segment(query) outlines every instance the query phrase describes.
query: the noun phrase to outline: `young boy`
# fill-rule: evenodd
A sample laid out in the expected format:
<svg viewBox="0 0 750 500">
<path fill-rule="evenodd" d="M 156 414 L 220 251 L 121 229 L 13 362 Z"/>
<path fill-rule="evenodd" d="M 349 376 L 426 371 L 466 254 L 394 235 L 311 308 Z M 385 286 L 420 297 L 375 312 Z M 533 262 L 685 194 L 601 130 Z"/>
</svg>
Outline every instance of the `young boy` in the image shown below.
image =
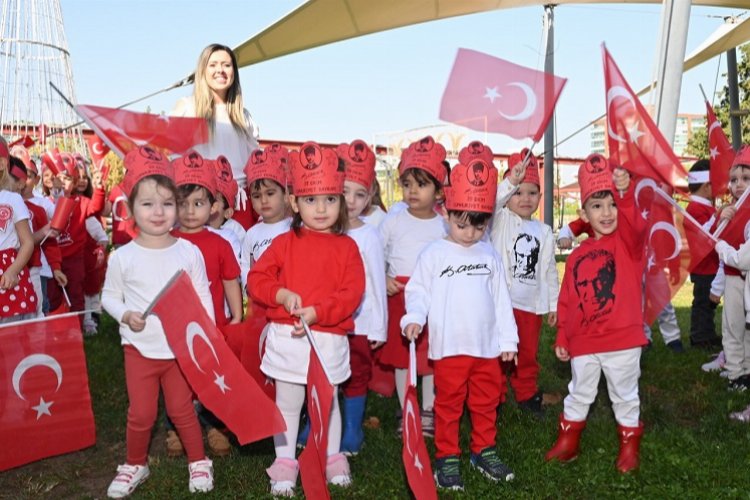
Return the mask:
<svg viewBox="0 0 750 500">
<path fill-rule="evenodd" d="M 710 300 L 711 284 L 716 275 L 719 265 L 719 260 L 716 252 L 712 251 L 704 259 L 697 263 L 691 262 L 691 269 L 690 278 L 693 285 L 693 297 L 691 313 L 690 342 L 691 346 L 711 349 L 721 345 L 721 341 L 716 332 L 714 321 L 714 317 L 717 304 Z M 688 180 L 688 188 L 690 192 L 690 201 L 686 208 L 687 213 L 708 230 L 712 230 L 717 218 L 713 200 L 712 186 L 709 181 L 710 162 L 706 160 L 698 160 L 690 170 Z M 693 236 L 692 232 L 687 232 L 688 244 Z"/>
<path fill-rule="evenodd" d="M 216 210 L 211 216 L 207 227 L 221 236 L 230 243 L 239 262 L 242 244 L 246 234 L 245 230 L 241 224 L 232 219 L 234 212 L 234 201 L 239 190 L 238 185 L 233 176 L 231 166 L 225 157 L 221 156 L 211 162 L 214 168 L 216 176 Z"/>
<path fill-rule="evenodd" d="M 413 341 L 422 333 L 423 326 L 428 322 L 430 337 L 428 355 L 433 362 L 436 398 L 434 403 L 436 460 L 435 475 L 437 487 L 458 490 L 463 489 L 460 467 L 459 427 L 464 405 L 468 406 L 472 423 L 471 444 L 471 464 L 492 481 L 511 481 L 515 474 L 499 459 L 496 449 L 496 416 L 501 394 L 499 381 L 501 376 L 499 359 L 513 361 L 517 353 L 518 336 L 502 261 L 490 244 L 482 240 L 493 211 L 497 186 L 497 171 L 493 165 L 483 160 L 474 160 L 468 165 L 457 164 L 451 172 L 451 186 L 445 189 L 447 210 L 443 215 L 448 224 L 448 236 L 428 244 L 420 254 L 413 273 L 405 288 L 406 313 L 400 321 L 404 336 Z M 480 184 L 474 174 L 477 165 L 483 170 Z"/>
<path fill-rule="evenodd" d="M 558 305 L 559 317 L 555 353 L 560 361 L 570 361 L 572 376 L 560 421 L 557 442 L 545 456 L 545 460 L 571 461 L 578 456 L 580 435 L 585 426 L 589 408 L 596 396 L 601 373 L 604 372 L 618 427 L 620 449 L 616 464 L 618 470 L 624 473 L 637 468 L 639 463 L 639 445 L 643 432 L 638 387 L 641 351 L 647 341 L 643 333 L 642 294 L 644 231 L 644 221 L 636 209 L 628 172 L 622 169 L 595 168 L 590 158 L 579 169 L 583 220 L 591 224 L 595 236 L 586 240 L 570 254 L 567 260 Z"/>
</svg>

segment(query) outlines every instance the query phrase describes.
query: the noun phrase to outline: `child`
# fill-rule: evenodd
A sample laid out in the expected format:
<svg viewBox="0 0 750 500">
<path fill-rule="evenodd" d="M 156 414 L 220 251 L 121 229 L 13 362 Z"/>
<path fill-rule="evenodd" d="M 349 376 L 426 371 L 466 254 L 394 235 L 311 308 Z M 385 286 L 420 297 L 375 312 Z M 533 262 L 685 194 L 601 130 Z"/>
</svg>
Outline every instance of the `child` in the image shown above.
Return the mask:
<svg viewBox="0 0 750 500">
<path fill-rule="evenodd" d="M 510 468 L 501 462 L 496 453 L 496 415 L 501 396 L 499 361 L 514 361 L 517 352 L 518 337 L 502 261 L 490 244 L 482 240 L 493 210 L 497 185 L 497 172 L 490 159 L 473 159 L 466 165 L 460 163 L 452 169 L 450 186 L 446 188 L 446 209 L 443 215 L 448 225 L 448 237 L 430 243 L 419 255 L 414 272 L 406 286 L 406 314 L 400 321 L 405 336 L 411 340 L 418 338 L 426 321 L 430 328 L 429 358 L 433 360 L 436 396 L 435 403 L 435 438 L 436 456 L 435 477 L 438 488 L 463 490 L 460 466 L 459 427 L 464 405 L 468 406 L 472 424 L 471 439 L 471 465 L 492 481 L 511 481 L 514 475 Z M 474 181 L 474 171 L 481 173 L 480 181 Z"/>
<path fill-rule="evenodd" d="M 492 245 L 503 260 L 506 283 L 510 290 L 514 316 L 518 329 L 518 360 L 510 376 L 510 381 L 518 406 L 538 418 L 543 418 L 542 393 L 537 384 L 539 369 L 537 355 L 542 324 L 542 315 L 547 314 L 547 325 L 554 327 L 557 321 L 558 278 L 556 269 L 554 236 L 549 226 L 533 218 L 533 214 L 537 211 L 541 196 L 538 164 L 535 156 L 529 156 L 524 178 L 518 179 L 511 175 L 511 168 L 523 162 L 528 152 L 525 148 L 521 153 L 510 155 L 509 167 L 498 190 L 491 234 Z M 459 153 L 459 162 L 467 164 L 470 157 L 481 157 L 489 164 L 494 156 L 488 147 L 478 142 L 473 142 Z M 501 401 L 504 400 L 505 386 L 503 382 Z"/>
<path fill-rule="evenodd" d="M 443 146 L 428 136 L 412 144 L 403 152 L 399 169 L 399 181 L 403 189 L 403 196 L 408 208 L 395 214 L 391 212 L 380 225 L 380 233 L 383 240 L 387 271 L 386 280 L 388 297 L 388 340 L 382 350 L 379 362 L 395 368 L 396 387 L 401 408 L 404 402 L 408 363 L 408 343 L 402 335 L 399 322 L 405 311 L 403 290 L 416 265 L 417 256 L 430 243 L 446 236 L 444 221 L 434 210 L 436 203 L 443 198 L 443 186 L 446 180 L 446 169 L 442 163 L 446 154 Z M 434 379 L 427 358 L 428 332 L 426 329 L 416 341 L 418 372 L 422 376 L 422 406 L 421 421 L 423 434 L 430 437 L 434 436 Z M 397 432 L 401 433 L 403 421 L 399 418 Z"/>
<path fill-rule="evenodd" d="M 628 173 L 619 167 L 612 174 L 610 169 L 596 166 L 591 162 L 592 154 L 579 169 L 578 180 L 581 188 L 582 218 L 592 226 L 594 237 L 586 240 L 571 253 L 567 260 L 558 305 L 558 330 L 554 352 L 561 361 L 570 361 L 572 377 L 564 403 L 564 412 L 560 415 L 559 432 L 555 445 L 545 456 L 545 460 L 571 461 L 578 456 L 580 435 L 585 426 L 589 408 L 596 396 L 601 373 L 604 372 L 617 423 L 620 448 L 616 463 L 617 468 L 622 474 L 638 467 L 640 442 L 644 424 L 639 420 L 640 406 L 638 389 L 641 349 L 647 342 L 643 332 L 642 298 L 643 256 L 645 224 L 635 205 Z"/>
<path fill-rule="evenodd" d="M 215 160 L 210 162 L 214 168 L 216 176 L 216 210 L 210 218 L 208 228 L 215 231 L 229 241 L 238 260 L 240 259 L 242 243 L 246 234 L 244 227 L 238 222 L 232 219 L 234 212 L 234 205 L 238 190 L 238 183 L 233 179 L 232 168 L 225 156 L 220 156 Z"/>
<path fill-rule="evenodd" d="M 120 498 L 130 495 L 149 475 L 147 455 L 152 429 L 157 413 L 160 386 L 163 392 L 167 411 L 177 428 L 187 451 L 189 466 L 189 492 L 207 492 L 213 488 L 213 463 L 205 456 L 201 432 L 192 403 L 192 391 L 184 378 L 159 322 L 154 316 L 143 318 L 143 312 L 156 297 L 164 284 L 179 270 L 186 270 L 206 310 L 213 319 L 213 311 L 203 259 L 199 250 L 188 241 L 174 238 L 170 233 L 176 219 L 176 190 L 169 163 L 152 148 L 145 146 L 129 152 L 124 159 L 126 169 L 126 191 L 129 195 L 129 207 L 140 234 L 113 254 L 110 260 L 103 291 L 102 303 L 107 312 L 119 322 L 125 361 L 125 372 L 129 403 L 126 438 L 127 454 L 126 463 L 117 467 L 117 474 L 106 492 L 110 498 Z"/>
<path fill-rule="evenodd" d="M 336 152 L 346 165 L 346 177 L 344 189 L 349 225 L 348 234 L 357 244 L 365 269 L 365 295 L 354 316 L 355 330 L 348 336 L 352 377 L 343 384 L 343 409 L 344 423 L 341 450 L 345 455 L 356 456 L 360 451 L 364 437 L 362 426 L 369 382 L 372 375 L 372 351 L 382 346 L 387 339 L 387 297 L 385 287 L 385 272 L 383 247 L 378 230 L 360 218 L 365 209 L 371 201 L 371 188 L 375 179 L 375 155 L 364 141 L 356 140 L 349 144 L 341 144 Z"/>
<path fill-rule="evenodd" d="M 371 189 L 370 200 L 360 216 L 365 223 L 372 225 L 377 228 L 386 215 L 386 210 L 381 197 L 381 189 L 377 178 L 375 178 Z"/>
<path fill-rule="evenodd" d="M 693 298 L 691 310 L 691 319 L 690 342 L 691 346 L 711 349 L 720 345 L 721 339 L 717 336 L 714 321 L 714 316 L 717 304 L 710 300 L 710 292 L 711 284 L 718 270 L 719 262 L 716 252 L 712 251 L 700 262 L 691 265 L 690 279 L 693 284 Z M 688 179 L 688 188 L 690 192 L 690 201 L 685 210 L 707 230 L 711 231 L 714 227 L 716 220 L 716 210 L 713 203 L 713 195 L 712 188 L 709 178 L 710 162 L 706 160 L 699 160 L 691 167 Z M 687 237 L 689 241 L 693 235 L 689 231 Z"/>
<path fill-rule="evenodd" d="M 348 220 L 345 202 L 343 198 L 344 173 L 334 150 L 321 148 L 317 143 L 308 142 L 290 156 L 294 193 L 290 198 L 294 216 L 290 231 L 276 237 L 260 259 L 253 266 L 248 277 L 248 288 L 252 299 L 266 306 L 268 319 L 266 348 L 261 365 L 262 372 L 276 380 L 276 403 L 284 418 L 287 430 L 274 436 L 276 459 L 267 472 L 271 479 L 271 493 L 276 496 L 293 496 L 298 470 L 295 454 L 301 408 L 304 402 L 310 347 L 300 320 L 305 320 L 311 328 L 334 388 L 328 433 L 326 475 L 329 483 L 341 486 L 351 485 L 351 477 L 346 457 L 340 453 L 341 421 L 336 387 L 350 377 L 348 333 L 355 329 L 353 315 L 360 304 L 365 290 L 365 277 L 361 258 L 355 242 L 345 235 Z"/>
</svg>

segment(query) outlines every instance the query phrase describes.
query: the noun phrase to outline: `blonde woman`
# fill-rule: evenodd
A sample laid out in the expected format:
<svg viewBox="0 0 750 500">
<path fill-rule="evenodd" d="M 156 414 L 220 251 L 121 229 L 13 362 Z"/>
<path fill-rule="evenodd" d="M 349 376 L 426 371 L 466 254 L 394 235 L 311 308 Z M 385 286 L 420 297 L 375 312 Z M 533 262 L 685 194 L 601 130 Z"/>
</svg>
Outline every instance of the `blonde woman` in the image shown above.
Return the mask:
<svg viewBox="0 0 750 500">
<path fill-rule="evenodd" d="M 258 147 L 258 129 L 249 112 L 244 108 L 236 58 L 232 50 L 228 47 L 218 44 L 210 44 L 201 53 L 196 67 L 193 95 L 180 99 L 171 114 L 175 116 L 200 117 L 205 118 L 209 126 L 210 139 L 208 143 L 196 146 L 197 151 L 206 158 L 214 159 L 221 155 L 225 156 L 231 164 L 234 176 L 240 187 L 241 204 L 234 218 L 247 228 L 252 220 L 249 203 L 246 203 L 246 179 L 244 168 L 250 153 Z"/>
</svg>

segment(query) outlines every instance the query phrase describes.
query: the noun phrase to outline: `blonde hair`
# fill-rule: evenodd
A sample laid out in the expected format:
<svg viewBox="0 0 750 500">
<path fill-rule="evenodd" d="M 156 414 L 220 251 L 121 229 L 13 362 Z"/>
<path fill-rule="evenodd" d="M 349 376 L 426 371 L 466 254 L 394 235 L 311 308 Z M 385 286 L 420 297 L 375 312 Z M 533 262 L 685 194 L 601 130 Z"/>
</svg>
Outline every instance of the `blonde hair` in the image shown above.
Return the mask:
<svg viewBox="0 0 750 500">
<path fill-rule="evenodd" d="M 238 134 L 250 135 L 244 113 L 244 107 L 236 57 L 231 48 L 218 44 L 212 44 L 203 49 L 199 57 L 195 73 L 193 98 L 195 107 L 195 116 L 206 119 L 212 136 L 215 129 L 215 114 L 214 110 L 215 104 L 213 95 L 206 80 L 206 70 L 210 56 L 217 51 L 223 51 L 228 53 L 232 62 L 234 76 L 233 81 L 227 92 L 226 100 L 227 110 L 231 123 Z"/>
</svg>

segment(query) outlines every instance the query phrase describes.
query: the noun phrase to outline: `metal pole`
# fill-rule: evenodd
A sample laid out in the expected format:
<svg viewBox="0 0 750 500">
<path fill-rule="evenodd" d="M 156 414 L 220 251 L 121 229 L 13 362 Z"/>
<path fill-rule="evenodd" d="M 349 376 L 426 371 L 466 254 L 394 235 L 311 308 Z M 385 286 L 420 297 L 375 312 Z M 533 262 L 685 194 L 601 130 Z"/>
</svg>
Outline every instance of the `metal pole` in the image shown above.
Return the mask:
<svg viewBox="0 0 750 500">
<path fill-rule="evenodd" d="M 554 118 L 550 120 L 544 135 L 544 146 L 545 150 L 544 159 L 544 204 L 543 209 L 544 223 L 554 228 L 553 220 L 554 200 Z M 554 5 L 550 4 L 544 6 L 545 12 L 546 44 L 545 63 L 545 72 L 549 74 L 554 74 L 554 32 L 553 28 L 554 14 Z M 554 88 L 546 88 L 545 91 L 546 96 L 552 96 L 554 93 Z"/>
<path fill-rule="evenodd" d="M 738 151 L 742 144 L 742 139 L 741 118 L 739 114 L 740 108 L 739 103 L 738 80 L 737 68 L 736 49 L 732 48 L 726 52 L 727 60 L 727 80 L 730 108 L 729 113 L 731 129 L 732 143 L 733 148 Z"/>
</svg>

